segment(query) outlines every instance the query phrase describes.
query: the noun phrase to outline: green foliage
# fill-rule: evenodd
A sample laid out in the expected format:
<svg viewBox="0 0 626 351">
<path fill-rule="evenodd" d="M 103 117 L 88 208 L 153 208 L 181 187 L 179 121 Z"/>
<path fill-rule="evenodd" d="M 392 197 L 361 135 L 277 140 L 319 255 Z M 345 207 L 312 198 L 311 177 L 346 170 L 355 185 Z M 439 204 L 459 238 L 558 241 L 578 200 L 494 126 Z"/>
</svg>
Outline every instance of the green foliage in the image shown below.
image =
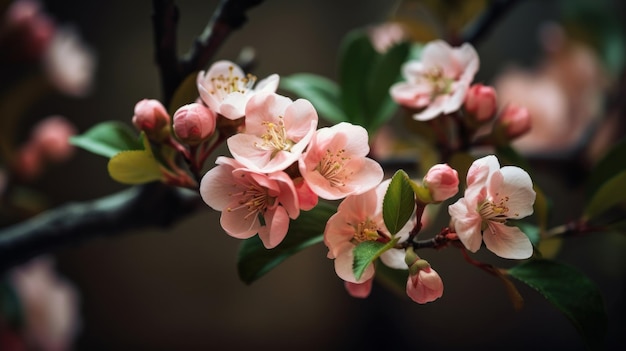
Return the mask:
<svg viewBox="0 0 626 351">
<path fill-rule="evenodd" d="M 545 297 L 549 302 L 566 315 L 576 328 L 583 338 L 587 346 L 592 349 L 601 349 L 604 341 L 604 337 L 607 329 L 607 318 L 603 300 L 600 292 L 596 285 L 580 272 L 571 267 L 553 261 L 543 260 L 532 260 L 509 269 L 508 274 L 531 287 Z"/>
<path fill-rule="evenodd" d="M 178 87 L 174 93 L 171 100 L 168 110 L 169 114 L 173 116 L 177 109 L 184 105 L 189 104 L 194 102 L 198 96 L 198 90 L 196 80 L 198 73 L 197 71 L 188 75 L 184 80 Z"/>
<path fill-rule="evenodd" d="M 340 93 L 339 88 L 336 83 L 324 77 L 312 74 L 304 73 L 300 73 L 285 77 L 281 77 L 280 84 L 281 88 L 292 92 L 305 99 L 309 100 L 314 106 L 322 118 L 324 118 L 328 121 L 334 123 L 349 121 L 342 109 L 339 97 Z"/>
<path fill-rule="evenodd" d="M 144 150 L 135 150 L 123 151 L 116 154 L 109 160 L 108 167 L 108 172 L 113 179 L 121 183 L 133 185 L 147 183 L 152 181 L 161 180 L 162 176 L 161 166 L 154 156 L 149 142 L 144 138 Z"/>
<path fill-rule="evenodd" d="M 289 230 L 284 240 L 276 247 L 270 250 L 266 249 L 263 245 L 262 241 L 256 236 L 244 241 L 239 251 L 237 264 L 239 277 L 245 283 L 249 285 L 270 271 L 286 259 L 300 251 L 308 247 L 319 243 L 323 241 L 323 234 L 327 220 L 336 212 L 336 207 L 327 203 L 320 202 L 315 208 L 309 211 L 302 212 L 298 218 L 290 222 Z"/>
<path fill-rule="evenodd" d="M 626 170 L 615 175 L 611 178 L 598 189 L 587 205 L 584 212 L 586 217 L 592 219 L 602 214 L 608 210 L 618 205 L 626 204 L 626 194 L 624 190 L 626 187 Z"/>
<path fill-rule="evenodd" d="M 394 175 L 388 187 L 383 199 L 382 209 L 384 222 L 391 235 L 395 235 L 407 222 L 410 218 L 415 208 L 415 194 L 411 185 L 411 181 L 403 170 L 398 170 Z"/>
<path fill-rule="evenodd" d="M 322 117 L 333 123 L 346 122 L 363 126 L 371 134 L 392 117 L 397 107 L 389 94 L 389 87 L 400 79 L 400 69 L 403 63 L 409 58 L 411 46 L 407 43 L 398 44 L 382 54 L 375 50 L 365 30 L 355 30 L 345 37 L 340 50 L 339 71 L 339 84 L 320 76 L 305 73 L 295 74 L 281 79 L 281 87 L 311 101 Z"/>
<path fill-rule="evenodd" d="M 364 241 L 355 246 L 353 253 L 354 260 L 353 263 L 353 272 L 357 280 L 361 279 L 362 275 L 368 266 L 372 263 L 386 251 L 392 248 L 400 238 L 396 238 L 386 243 L 375 241 Z"/>
<path fill-rule="evenodd" d="M 24 323 L 24 310 L 18 295 L 12 285 L 6 280 L 0 280 L 0 315 L 3 321 L 12 327 L 18 329 L 22 327 Z"/>
<path fill-rule="evenodd" d="M 76 146 L 91 152 L 105 157 L 110 158 L 122 151 L 131 150 L 138 150 L 142 149 L 142 145 L 134 132 L 125 124 L 115 121 L 107 121 L 96 125 L 81 135 L 74 136 L 70 138 L 70 143 Z"/>
</svg>

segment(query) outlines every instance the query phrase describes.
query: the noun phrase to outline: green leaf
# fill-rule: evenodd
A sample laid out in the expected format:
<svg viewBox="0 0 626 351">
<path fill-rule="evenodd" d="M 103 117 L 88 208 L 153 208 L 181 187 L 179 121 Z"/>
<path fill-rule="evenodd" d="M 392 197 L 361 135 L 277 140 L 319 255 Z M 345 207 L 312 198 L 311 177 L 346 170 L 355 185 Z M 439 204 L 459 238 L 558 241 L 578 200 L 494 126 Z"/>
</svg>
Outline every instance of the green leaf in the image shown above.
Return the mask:
<svg viewBox="0 0 626 351">
<path fill-rule="evenodd" d="M 603 186 L 605 182 L 620 172 L 626 170 L 626 162 L 623 161 L 626 159 L 626 138 L 620 141 L 607 152 L 593 168 L 587 179 L 586 186 L 586 190 L 587 200 L 591 200 L 592 196 L 597 192 L 599 188 Z"/>
<path fill-rule="evenodd" d="M 626 194 L 624 190 L 626 187 L 626 171 L 622 171 L 610 179 L 602 186 L 598 190 L 593 196 L 591 200 L 588 204 L 584 212 L 586 217 L 592 219 L 617 205 L 626 203 Z"/>
<path fill-rule="evenodd" d="M 199 94 L 198 91 L 196 80 L 199 71 L 194 71 L 185 78 L 180 84 L 177 88 L 173 95 L 169 106 L 168 107 L 168 112 L 172 117 L 177 109 L 184 105 L 192 103 L 197 99 Z"/>
<path fill-rule="evenodd" d="M 131 150 L 138 150 L 142 149 L 142 145 L 132 130 L 126 125 L 120 122 L 114 121 L 108 121 L 96 125 L 83 134 L 71 137 L 69 142 L 76 146 L 91 152 L 105 157 L 110 158 L 122 151 Z"/>
<path fill-rule="evenodd" d="M 376 131 L 379 127 L 390 119 L 397 108 L 397 104 L 392 99 L 389 92 L 390 87 L 395 83 L 401 79 L 401 66 L 408 58 L 410 47 L 410 43 L 406 42 L 391 47 L 385 54 L 377 56 L 372 65 L 371 71 L 368 75 L 368 80 L 367 84 L 368 90 L 368 97 L 365 101 L 368 111 L 372 111 L 371 119 L 366 122 L 367 129 L 372 133 Z"/>
<path fill-rule="evenodd" d="M 367 115 L 366 101 L 368 97 L 367 88 L 367 81 L 373 62 L 379 54 L 374 49 L 369 38 L 365 32 L 361 30 L 356 30 L 351 32 L 344 38 L 340 51 L 340 62 L 339 71 L 342 105 L 348 121 L 366 127 Z"/>
<path fill-rule="evenodd" d="M 280 82 L 281 89 L 290 91 L 301 97 L 310 101 L 321 116 L 330 122 L 335 123 L 343 122 L 349 120 L 341 108 L 339 88 L 336 83 L 324 77 L 312 74 L 300 73 L 285 77 L 281 77 Z"/>
<path fill-rule="evenodd" d="M 357 280 L 359 280 L 367 267 L 383 253 L 393 247 L 399 239 L 399 236 L 387 243 L 383 243 L 376 241 L 364 241 L 355 246 L 353 250 L 354 261 L 353 262 L 353 272 Z"/>
<path fill-rule="evenodd" d="M 309 211 L 302 212 L 298 218 L 290 222 L 289 230 L 284 240 L 276 247 L 270 250 L 266 249 L 258 236 L 245 240 L 239 250 L 237 267 L 239 276 L 242 281 L 247 284 L 252 283 L 270 271 L 286 259 L 300 251 L 308 247 L 322 242 L 324 229 L 328 220 L 336 211 L 336 207 L 327 203 L 320 202 L 315 208 Z"/>
<path fill-rule="evenodd" d="M 109 160 L 108 167 L 108 172 L 113 179 L 124 184 L 141 184 L 162 179 L 162 173 L 160 165 L 153 155 L 150 145 L 147 141 L 144 144 L 145 150 L 139 150 L 123 151 L 115 155 Z"/>
<path fill-rule="evenodd" d="M 415 208 L 415 194 L 412 187 L 411 182 L 407 174 L 402 170 L 398 170 L 394 175 L 388 187 L 383 199 L 383 218 L 385 225 L 392 235 L 398 233 L 411 217 Z"/>
<path fill-rule="evenodd" d="M 597 286 L 583 274 L 571 267 L 553 261 L 543 260 L 533 260 L 519 265 L 508 270 L 508 274 L 536 290 L 565 315 L 571 321 L 583 338 L 588 347 L 592 349 L 601 349 L 607 328 L 607 317 L 603 300 L 600 292 Z"/>
</svg>

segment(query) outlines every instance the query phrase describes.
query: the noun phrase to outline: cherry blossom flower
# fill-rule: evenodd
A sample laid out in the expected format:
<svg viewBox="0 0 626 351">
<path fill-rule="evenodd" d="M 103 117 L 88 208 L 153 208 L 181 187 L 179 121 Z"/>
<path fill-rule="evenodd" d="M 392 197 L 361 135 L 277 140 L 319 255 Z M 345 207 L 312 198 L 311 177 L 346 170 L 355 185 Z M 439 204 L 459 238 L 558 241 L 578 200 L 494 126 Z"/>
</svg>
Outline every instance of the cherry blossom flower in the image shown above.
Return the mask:
<svg viewBox="0 0 626 351">
<path fill-rule="evenodd" d="M 421 304 L 431 302 L 441 297 L 443 293 L 443 283 L 441 278 L 435 270 L 428 265 L 426 268 L 421 269 L 414 275 L 409 275 L 407 280 L 406 291 L 407 295 L 414 301 Z"/>
<path fill-rule="evenodd" d="M 263 92 L 275 92 L 278 87 L 279 81 L 279 75 L 273 74 L 262 80 L 254 87 L 257 78 L 251 74 L 246 75 L 240 67 L 234 63 L 229 61 L 224 60 L 215 62 L 206 73 L 202 70 L 197 77 L 197 85 L 201 99 L 208 105 L 210 109 L 231 120 L 243 117 L 245 113 L 246 104 L 256 93 Z"/>
<path fill-rule="evenodd" d="M 506 166 L 501 168 L 496 156 L 491 155 L 481 158 L 473 163 L 468 172 L 465 196 L 449 207 L 449 213 L 451 217 L 451 224 L 462 242 L 469 251 L 476 252 L 484 241 L 487 248 L 502 258 L 523 259 L 530 257 L 534 251 L 529 239 L 519 228 L 505 225 L 507 220 L 523 218 L 532 214 L 534 201 L 536 196 L 531 179 L 527 172 L 518 167 L 512 166 Z"/>
<path fill-rule="evenodd" d="M 448 164 L 438 164 L 431 167 L 423 179 L 424 184 L 429 190 L 434 201 L 439 202 L 444 201 L 457 194 L 459 182 L 457 170 L 452 169 Z"/>
<path fill-rule="evenodd" d="M 366 157 L 369 152 L 367 131 L 362 127 L 343 122 L 333 126 L 317 130 L 307 150 L 299 162 L 300 172 L 307 182 L 310 188 L 319 196 L 325 199 L 334 200 L 343 198 L 348 195 L 362 193 L 374 187 L 380 183 L 384 175 L 382 168 L 377 162 Z"/>
<path fill-rule="evenodd" d="M 231 136 L 227 141 L 229 149 L 234 158 L 248 168 L 254 171 L 268 173 L 283 170 L 298 160 L 314 134 L 318 123 L 318 116 L 316 110 L 309 101 L 302 99 L 294 101 L 286 97 L 273 93 L 259 93 L 249 100 L 246 108 L 245 127 L 245 132 Z"/>
<path fill-rule="evenodd" d="M 387 241 L 391 239 L 385 226 L 382 216 L 382 200 L 391 180 L 386 180 L 373 189 L 358 195 L 351 195 L 345 198 L 338 207 L 337 212 L 328 221 L 324 233 L 324 242 L 329 249 L 328 258 L 334 259 L 335 271 L 340 278 L 347 282 L 359 284 L 363 284 L 374 276 L 374 265 L 370 264 L 365 270 L 361 277 L 357 280 L 353 272 L 353 249 L 360 243 L 366 241 Z M 390 249 L 381 255 L 381 261 L 387 266 L 398 269 L 408 269 L 404 259 L 404 250 L 396 249 Z M 405 241 L 408 237 L 408 231 L 415 224 L 410 221 L 399 233 L 399 242 Z"/>
<path fill-rule="evenodd" d="M 422 51 L 421 60 L 409 61 L 402 66 L 402 73 L 406 81 L 394 84 L 390 89 L 390 93 L 393 99 L 401 105 L 421 111 L 413 115 L 414 120 L 426 121 L 443 114 L 451 113 L 458 110 L 463 103 L 466 93 L 473 78 L 479 67 L 479 58 L 473 46 L 467 43 L 457 48 L 453 48 L 444 41 L 437 40 L 427 44 Z"/>
<path fill-rule="evenodd" d="M 284 238 L 287 232 L 289 224 L 289 218 L 296 219 L 299 214 L 298 201 L 294 184 L 287 174 L 283 172 L 276 172 L 269 174 L 253 172 L 247 169 L 235 160 L 224 157 L 219 157 L 216 161 L 218 165 L 206 173 L 200 184 L 200 193 L 204 201 L 215 210 L 222 211 L 220 222 L 224 230 L 230 235 L 236 238 L 245 239 L 258 234 L 266 248 L 272 248 L 278 245 Z"/>
</svg>

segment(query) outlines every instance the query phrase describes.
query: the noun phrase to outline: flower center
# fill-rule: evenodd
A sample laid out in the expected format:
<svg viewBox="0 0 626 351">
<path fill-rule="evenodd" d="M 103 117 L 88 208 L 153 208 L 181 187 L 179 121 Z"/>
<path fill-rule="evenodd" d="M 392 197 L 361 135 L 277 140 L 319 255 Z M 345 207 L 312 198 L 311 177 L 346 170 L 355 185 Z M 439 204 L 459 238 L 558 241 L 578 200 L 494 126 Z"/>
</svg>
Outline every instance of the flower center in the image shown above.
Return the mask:
<svg viewBox="0 0 626 351">
<path fill-rule="evenodd" d="M 266 132 L 261 136 L 262 142 L 256 142 L 255 146 L 260 149 L 268 151 L 272 151 L 272 158 L 280 151 L 290 151 L 295 142 L 287 138 L 286 131 L 284 124 L 283 117 L 279 116 L 279 120 L 277 124 L 272 122 L 265 121 L 262 123 L 266 128 Z"/>
<path fill-rule="evenodd" d="M 236 193 L 230 193 L 229 196 L 234 196 L 239 197 L 238 206 L 234 207 L 228 207 L 226 210 L 230 212 L 244 208 L 249 212 L 244 217 L 245 221 L 256 216 L 262 216 L 266 211 L 268 207 L 272 206 L 275 202 L 276 198 L 269 195 L 267 189 L 255 184 L 251 184 L 243 191 Z"/>
<path fill-rule="evenodd" d="M 228 76 L 221 75 L 211 78 L 212 90 L 211 88 L 210 93 L 217 96 L 219 100 L 223 100 L 228 94 L 235 92 L 245 94 L 247 91 L 251 90 L 257 78 L 249 73 L 244 77 L 233 74 L 234 66 L 230 66 Z"/>
<path fill-rule="evenodd" d="M 320 161 L 317 166 L 316 169 L 324 178 L 328 180 L 331 186 L 336 187 L 345 186 L 345 182 L 351 173 L 347 174 L 343 164 L 351 158 L 343 156 L 346 150 L 342 149 L 334 153 L 327 149 L 325 156 Z"/>
<path fill-rule="evenodd" d="M 507 206 L 507 202 L 509 201 L 509 197 L 507 196 L 500 199 L 501 200 L 497 203 L 490 200 L 485 200 L 479 207 L 478 211 L 483 219 L 488 220 L 504 223 L 509 217 L 508 215 L 509 209 Z"/>
<path fill-rule="evenodd" d="M 378 228 L 376 224 L 368 218 L 364 221 L 362 221 L 355 225 L 353 225 L 355 232 L 352 242 L 356 244 L 366 241 L 376 241 L 381 237 L 378 233 Z"/>
<path fill-rule="evenodd" d="M 447 94 L 451 93 L 453 80 L 445 76 L 442 68 L 438 66 L 435 66 L 430 69 L 424 74 L 424 78 L 429 82 L 432 88 L 432 92 L 433 98 L 439 95 Z"/>
</svg>

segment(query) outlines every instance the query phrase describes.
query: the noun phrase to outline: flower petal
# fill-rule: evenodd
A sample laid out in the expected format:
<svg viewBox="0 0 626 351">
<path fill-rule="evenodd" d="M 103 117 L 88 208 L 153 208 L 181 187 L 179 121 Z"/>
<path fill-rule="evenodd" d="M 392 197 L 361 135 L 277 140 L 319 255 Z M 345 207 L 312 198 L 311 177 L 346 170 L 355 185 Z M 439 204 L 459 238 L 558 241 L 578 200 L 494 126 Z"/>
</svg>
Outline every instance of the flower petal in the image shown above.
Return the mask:
<svg viewBox="0 0 626 351">
<path fill-rule="evenodd" d="M 512 259 L 526 259 L 533 255 L 533 247 L 529 239 L 518 227 L 508 226 L 504 224 L 491 221 L 489 221 L 487 230 L 484 231 L 483 239 L 488 249 L 500 257 Z"/>
<path fill-rule="evenodd" d="M 466 198 L 462 198 L 448 207 L 448 211 L 451 217 L 451 223 L 460 240 L 468 250 L 475 252 L 480 248 L 482 241 L 481 231 L 482 219 L 477 211 L 475 207 L 470 206 Z"/>
</svg>

